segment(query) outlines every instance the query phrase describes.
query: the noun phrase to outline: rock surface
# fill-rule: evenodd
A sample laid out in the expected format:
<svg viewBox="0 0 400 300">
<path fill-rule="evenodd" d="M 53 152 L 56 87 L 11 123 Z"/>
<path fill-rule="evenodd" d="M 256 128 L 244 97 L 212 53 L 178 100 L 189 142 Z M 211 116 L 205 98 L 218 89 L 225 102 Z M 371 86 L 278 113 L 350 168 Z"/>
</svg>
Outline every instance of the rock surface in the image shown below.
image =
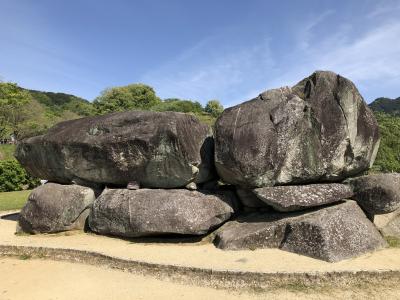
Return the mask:
<svg viewBox="0 0 400 300">
<path fill-rule="evenodd" d="M 335 262 L 378 249 L 387 245 L 375 227 L 366 217 L 355 201 L 347 201 L 331 206 L 300 213 L 251 214 L 225 224 L 218 230 L 214 242 L 218 248 L 229 250 L 268 248 L 277 248 L 331 262 Z"/>
<path fill-rule="evenodd" d="M 195 117 L 187 114 L 170 112 L 128 111 L 123 112 L 62 122 L 53 127 L 44 135 L 23 140 L 17 147 L 16 156 L 20 163 L 34 176 L 59 183 L 102 184 L 126 187 L 129 182 L 136 182 L 142 187 L 168 188 L 183 187 L 193 181 L 197 183 L 205 182 L 213 177 L 213 140 L 208 126 L 199 122 Z"/>
<path fill-rule="evenodd" d="M 101 234 L 113 235 L 125 237 L 136 237 L 167 234 L 177 234 L 202 235 L 215 228 L 230 218 L 234 211 L 234 195 L 231 191 L 218 194 L 212 194 L 182 189 L 171 189 L 167 190 L 159 189 L 142 189 L 138 190 L 112 189 L 106 189 L 93 205 L 89 218 L 89 227 L 94 231 Z"/>
<path fill-rule="evenodd" d="M 396 173 L 389 173 L 387 174 L 375 174 L 349 179 L 347 182 L 353 187 L 354 193 L 353 197 L 366 212 L 371 215 L 391 213 L 400 208 L 400 174 Z"/>
<path fill-rule="evenodd" d="M 21 211 L 19 217 L 19 231 L 30 233 L 52 233 L 76 229 L 84 229 L 85 223 L 88 216 L 91 205 L 95 199 L 95 195 L 93 190 L 86 187 L 75 185 L 64 185 L 51 183 L 35 188 L 29 196 L 28 201 Z"/>
<path fill-rule="evenodd" d="M 238 188 L 237 190 L 236 188 L 236 192 L 240 201 L 243 206 L 250 208 L 267 208 L 271 207 L 257 197 L 252 190 L 242 189 Z"/>
<path fill-rule="evenodd" d="M 218 173 L 225 182 L 249 188 L 286 184 L 293 184 L 326 181 L 337 182 L 368 169 L 374 161 L 379 145 L 379 134 L 376 119 L 351 81 L 332 72 L 318 71 L 291 88 L 287 87 L 265 91 L 256 98 L 225 110 L 215 124 L 215 162 Z"/>
<path fill-rule="evenodd" d="M 353 192 L 350 186 L 343 184 L 332 183 L 330 184 L 315 184 L 295 186 L 280 186 L 259 188 L 254 190 L 255 195 L 261 200 L 275 209 L 275 210 L 284 212 L 300 210 L 312 207 L 325 205 L 340 201 L 341 200 L 350 198 L 353 194 Z"/>
<path fill-rule="evenodd" d="M 395 237 L 400 239 L 400 209 L 396 210 L 396 211 L 386 214 L 375 215 L 373 218 L 373 222 L 375 225 L 384 236 L 389 237 Z"/>
</svg>

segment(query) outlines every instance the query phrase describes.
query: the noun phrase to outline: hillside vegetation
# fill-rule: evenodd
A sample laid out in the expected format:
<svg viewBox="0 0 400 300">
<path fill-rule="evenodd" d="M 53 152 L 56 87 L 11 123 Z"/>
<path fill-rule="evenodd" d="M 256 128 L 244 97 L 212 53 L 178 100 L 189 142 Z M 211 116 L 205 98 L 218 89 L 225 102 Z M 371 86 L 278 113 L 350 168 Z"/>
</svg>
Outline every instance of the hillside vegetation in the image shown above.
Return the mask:
<svg viewBox="0 0 400 300">
<path fill-rule="evenodd" d="M 383 113 L 375 113 L 379 125 L 381 137 L 381 141 L 379 149 L 376 160 L 373 167 L 373 170 L 381 172 L 400 172 L 400 117 L 398 117 Z"/>
<path fill-rule="evenodd" d="M 382 98 L 378 98 L 368 105 L 375 112 L 382 112 L 391 115 L 396 116 L 400 116 L 400 97 L 395 99 L 393 99 L 381 97 Z"/>
<path fill-rule="evenodd" d="M 40 91 L 24 89 L 12 83 L 4 83 L 0 82 L 0 140 L 8 140 L 12 136 L 19 140 L 24 138 L 42 134 L 53 125 L 62 121 L 79 118 L 87 116 L 100 115 L 113 112 L 133 110 L 171 111 L 188 113 L 196 115 L 201 121 L 209 124 L 213 124 L 215 119 L 223 110 L 222 105 L 216 100 L 210 100 L 204 108 L 198 101 L 185 100 L 175 98 L 162 100 L 156 94 L 152 87 L 142 84 L 131 84 L 126 86 L 116 87 L 105 89 L 92 103 L 86 100 L 76 96 L 63 93 L 44 92 Z"/>
</svg>

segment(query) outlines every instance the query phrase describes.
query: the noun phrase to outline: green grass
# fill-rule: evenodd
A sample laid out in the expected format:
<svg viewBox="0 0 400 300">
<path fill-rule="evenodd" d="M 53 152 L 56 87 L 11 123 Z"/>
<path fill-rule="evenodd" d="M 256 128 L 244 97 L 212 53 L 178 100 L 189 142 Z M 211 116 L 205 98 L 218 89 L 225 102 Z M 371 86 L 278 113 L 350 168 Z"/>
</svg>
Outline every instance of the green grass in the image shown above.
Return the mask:
<svg viewBox="0 0 400 300">
<path fill-rule="evenodd" d="M 4 211 L 11 210 L 21 209 L 25 204 L 31 191 L 29 190 L 25 190 L 27 191 L 6 192 L 0 193 L 0 211 Z"/>
<path fill-rule="evenodd" d="M 2 144 L 4 145 L 0 145 L 0 160 L 5 160 L 12 159 L 14 158 L 15 146 L 16 145 L 10 144 Z"/>
<path fill-rule="evenodd" d="M 389 245 L 389 247 L 398 248 L 400 248 L 400 238 L 389 236 L 388 236 L 384 238 L 386 239 L 386 240 Z"/>
</svg>

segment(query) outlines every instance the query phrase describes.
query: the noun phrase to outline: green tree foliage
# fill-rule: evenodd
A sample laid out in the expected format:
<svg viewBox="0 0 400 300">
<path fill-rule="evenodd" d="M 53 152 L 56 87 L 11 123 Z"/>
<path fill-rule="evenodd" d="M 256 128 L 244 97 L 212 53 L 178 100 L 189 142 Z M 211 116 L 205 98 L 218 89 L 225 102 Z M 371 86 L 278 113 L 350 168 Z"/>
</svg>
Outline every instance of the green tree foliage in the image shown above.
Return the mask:
<svg viewBox="0 0 400 300">
<path fill-rule="evenodd" d="M 40 184 L 39 180 L 32 177 L 26 172 L 16 160 L 12 159 L 13 160 L 6 160 L 0 161 L 0 192 L 19 191 L 19 190 L 28 189 L 34 188 Z"/>
<path fill-rule="evenodd" d="M 13 83 L 4 83 L 0 82 L 0 139 L 8 139 L 12 133 L 18 139 L 42 134 L 49 128 L 55 124 L 62 121 L 92 115 L 95 113 L 94 107 L 90 102 L 72 95 L 60 93 L 43 92 L 24 89 Z"/>
<path fill-rule="evenodd" d="M 130 84 L 130 85 L 118 87 L 109 88 L 103 91 L 99 97 L 97 97 L 93 103 L 94 107 L 96 110 L 97 114 L 103 114 L 120 111 L 133 110 L 148 110 L 152 107 L 160 103 L 161 101 L 156 95 L 154 90 L 149 86 L 142 84 Z"/>
<path fill-rule="evenodd" d="M 170 111 L 188 113 L 200 114 L 205 111 L 204 110 L 202 106 L 199 102 L 195 101 L 176 99 L 178 98 L 169 98 L 164 100 L 155 106 L 151 108 L 151 110 L 156 111 Z"/>
<path fill-rule="evenodd" d="M 400 97 L 396 99 L 392 99 L 381 97 L 382 98 L 378 98 L 368 105 L 375 112 L 381 112 L 389 114 L 396 116 L 400 116 Z"/>
<path fill-rule="evenodd" d="M 20 124 L 26 121 L 29 117 L 28 115 L 29 111 L 28 106 L 33 101 L 29 93 L 25 91 L 20 89 L 15 83 L 0 83 L 0 138 L 4 138 L 8 137 L 12 134 L 19 138 L 20 134 Z"/>
<path fill-rule="evenodd" d="M 400 172 L 400 117 L 397 117 L 382 113 L 375 113 L 379 126 L 380 130 L 381 140 L 379 150 L 373 168 L 374 171 L 385 172 Z"/>
<path fill-rule="evenodd" d="M 211 100 L 209 101 L 208 101 L 205 107 L 205 112 L 209 113 L 210 114 L 216 118 L 222 113 L 224 109 L 220 102 L 217 100 Z"/>
<path fill-rule="evenodd" d="M 95 114 L 95 110 L 92 104 L 88 101 L 84 99 L 71 95 L 63 93 L 44 92 L 40 91 L 32 90 L 26 90 L 31 94 L 32 98 L 41 104 L 50 112 L 54 115 L 58 116 L 62 115 L 64 111 L 69 111 L 76 114 L 78 116 L 89 116 Z"/>
</svg>

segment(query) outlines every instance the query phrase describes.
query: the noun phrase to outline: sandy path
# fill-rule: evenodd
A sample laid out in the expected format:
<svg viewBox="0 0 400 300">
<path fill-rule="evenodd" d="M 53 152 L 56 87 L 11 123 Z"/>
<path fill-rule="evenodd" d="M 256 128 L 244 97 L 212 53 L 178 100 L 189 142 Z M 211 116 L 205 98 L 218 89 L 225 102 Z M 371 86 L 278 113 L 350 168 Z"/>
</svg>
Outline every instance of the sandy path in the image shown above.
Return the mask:
<svg viewBox="0 0 400 300">
<path fill-rule="evenodd" d="M 1 258 L 0 263 L 0 299 L 5 300 L 9 299 L 16 300 L 20 299 L 41 300 L 52 299 L 67 300 L 78 299 L 105 299 L 109 300 L 114 299 L 215 299 L 223 300 L 228 299 L 232 300 L 241 299 L 334 299 L 398 299 L 400 295 L 400 288 L 371 288 L 356 290 L 331 290 L 327 289 L 318 291 L 310 289 L 302 291 L 278 290 L 254 293 L 241 293 L 196 286 L 163 281 L 154 278 L 135 275 L 129 273 L 105 268 L 72 263 L 41 260 L 23 260 L 7 258 Z"/>
<path fill-rule="evenodd" d="M 16 221 L 0 219 L 0 245 L 10 245 L 72 249 L 90 251 L 124 259 L 153 263 L 204 268 L 216 270 L 227 270 L 274 273 L 279 272 L 299 273 L 310 272 L 375 270 L 400 270 L 400 248 L 383 249 L 375 252 L 366 254 L 354 259 L 345 260 L 337 263 L 330 263 L 276 249 L 261 249 L 254 251 L 223 251 L 216 248 L 211 244 L 207 243 L 147 243 L 131 241 L 78 232 L 53 235 L 19 236 L 15 234 Z"/>
</svg>

